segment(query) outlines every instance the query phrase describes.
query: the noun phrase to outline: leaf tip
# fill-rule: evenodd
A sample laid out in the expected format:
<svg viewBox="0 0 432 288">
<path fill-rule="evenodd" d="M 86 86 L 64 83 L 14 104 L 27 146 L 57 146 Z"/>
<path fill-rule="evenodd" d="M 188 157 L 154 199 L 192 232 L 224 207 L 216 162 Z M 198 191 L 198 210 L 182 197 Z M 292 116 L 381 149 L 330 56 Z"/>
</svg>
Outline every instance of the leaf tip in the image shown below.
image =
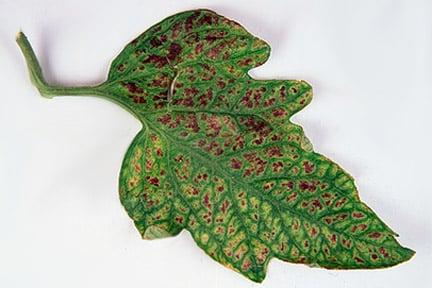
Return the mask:
<svg viewBox="0 0 432 288">
<path fill-rule="evenodd" d="M 261 273 L 258 271 L 255 272 L 250 274 L 246 274 L 241 271 L 239 271 L 241 274 L 250 280 L 256 283 L 262 284 L 261 283 L 265 280 L 266 277 L 266 273 L 265 272 Z"/>
<path fill-rule="evenodd" d="M 407 262 L 413 258 L 416 253 L 416 251 L 406 247 L 401 247 L 401 249 L 399 253 L 400 257 L 395 261 L 394 261 L 390 264 L 379 268 L 381 268 L 397 266 L 403 263 Z"/>
<path fill-rule="evenodd" d="M 417 252 L 409 248 L 401 246 L 399 246 L 398 253 L 397 251 L 398 257 L 393 258 L 393 261 L 391 261 L 384 265 L 377 268 L 381 268 L 392 267 L 397 266 L 403 263 L 408 261 L 413 258 L 416 253 Z"/>
<path fill-rule="evenodd" d="M 149 226 L 142 234 L 142 238 L 146 240 L 153 240 L 157 239 L 166 238 L 172 236 L 172 234 L 167 231 L 166 230 L 154 225 L 153 226 Z"/>
<path fill-rule="evenodd" d="M 255 278 L 254 279 L 250 278 L 253 282 L 260 284 L 264 281 L 265 277 L 266 276 L 264 276 Z"/>
<path fill-rule="evenodd" d="M 417 252 L 409 248 L 404 247 L 406 254 L 405 252 L 405 256 L 402 262 L 400 263 L 408 261 L 413 258 L 416 253 Z"/>
</svg>

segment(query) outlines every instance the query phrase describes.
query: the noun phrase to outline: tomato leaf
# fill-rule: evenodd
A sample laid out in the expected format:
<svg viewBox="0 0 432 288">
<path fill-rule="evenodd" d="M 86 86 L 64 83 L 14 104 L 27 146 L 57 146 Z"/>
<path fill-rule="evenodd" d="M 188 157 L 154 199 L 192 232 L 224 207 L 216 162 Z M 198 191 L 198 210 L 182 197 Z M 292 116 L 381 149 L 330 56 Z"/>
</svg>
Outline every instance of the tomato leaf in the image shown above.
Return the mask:
<svg viewBox="0 0 432 288">
<path fill-rule="evenodd" d="M 121 168 L 119 186 L 121 202 L 144 239 L 157 239 L 176 235 L 184 229 L 188 230 L 198 245 L 215 260 L 257 282 L 264 280 L 269 260 L 274 257 L 286 261 L 333 269 L 366 269 L 392 266 L 412 258 L 414 251 L 403 247 L 394 239 L 396 235 L 370 208 L 360 201 L 353 178 L 338 165 L 313 150 L 301 127 L 291 122 L 290 117 L 309 103 L 312 97 L 311 85 L 302 80 L 255 80 L 248 75 L 249 70 L 264 63 L 269 58 L 270 48 L 266 42 L 252 35 L 237 23 L 209 10 L 194 10 L 173 15 L 152 27 L 128 44 L 114 60 L 106 82 L 95 87 L 59 87 L 46 84 L 36 58 L 24 34 L 20 33 L 17 40 L 28 63 L 32 80 L 44 96 L 89 94 L 106 98 L 122 106 L 135 115 L 144 125 L 128 149 Z"/>
</svg>

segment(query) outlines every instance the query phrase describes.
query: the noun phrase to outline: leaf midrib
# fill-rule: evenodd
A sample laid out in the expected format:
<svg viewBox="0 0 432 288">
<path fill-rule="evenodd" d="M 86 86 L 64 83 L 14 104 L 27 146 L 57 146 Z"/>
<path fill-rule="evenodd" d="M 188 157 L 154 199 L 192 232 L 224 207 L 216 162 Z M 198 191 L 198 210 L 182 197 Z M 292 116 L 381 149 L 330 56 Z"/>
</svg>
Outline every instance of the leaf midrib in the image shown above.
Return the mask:
<svg viewBox="0 0 432 288">
<path fill-rule="evenodd" d="M 285 209 L 290 213 L 311 223 L 316 224 L 320 227 L 325 227 L 330 231 L 337 233 L 353 240 L 352 245 L 356 247 L 356 242 L 361 242 L 375 246 L 375 243 L 363 238 L 357 238 L 352 235 L 347 234 L 345 231 L 341 231 L 331 226 L 327 226 L 323 223 L 299 212 L 294 210 L 292 207 L 284 205 L 280 205 L 267 197 L 267 195 L 258 193 L 255 187 L 251 186 L 251 184 L 238 181 L 235 175 L 228 174 L 220 165 L 217 161 L 208 159 L 204 154 L 189 146 L 171 137 L 167 132 L 162 129 L 160 129 L 149 120 L 145 118 L 143 120 L 147 128 L 157 133 L 176 145 L 178 148 L 178 145 L 183 146 L 182 150 L 186 153 L 191 154 L 196 157 L 197 157 L 216 172 L 237 184 L 247 191 L 260 199 L 268 202 L 278 210 L 280 219 L 281 218 L 284 222 L 281 211 L 281 207 Z M 292 243 L 301 251 L 303 250 L 296 243 Z M 289 230 L 284 229 L 287 236 L 290 236 Z M 344 194 L 340 189 L 334 186 L 333 188 Z M 381 244 L 385 247 L 394 248 L 390 245 Z M 345 195 L 348 199 L 352 200 L 349 195 Z M 246 233 L 250 234 L 246 228 L 244 225 Z M 374 264 L 365 259 L 370 265 Z M 267 242 L 259 238 L 257 238 L 265 243 Z M 285 225 L 282 227 L 289 227 Z M 255 238 L 252 234 L 252 238 Z M 308 256 L 308 253 L 304 254 Z"/>
<path fill-rule="evenodd" d="M 244 185 L 251 186 L 246 183 L 236 181 L 236 176 L 225 173 L 219 164 L 215 165 L 216 162 L 210 160 L 206 157 L 201 154 L 203 153 L 192 151 L 195 150 L 183 144 L 179 144 L 185 148 L 181 149 L 186 153 L 192 153 L 206 163 L 210 168 L 214 170 L 221 175 L 223 175 L 233 183 L 240 184 L 245 191 L 250 191 L 256 196 L 261 199 L 263 195 L 256 193 L 254 187 L 250 187 L 249 189 L 245 189 Z M 269 244 L 264 240 L 252 234 L 244 223 L 243 216 L 239 214 L 239 208 L 232 193 L 231 189 L 227 189 L 230 194 L 232 201 L 235 206 L 234 213 L 240 221 L 243 228 L 247 237 L 259 240 L 267 245 Z M 162 135 L 169 141 L 178 145 L 180 141 L 175 141 L 169 134 L 153 125 L 147 120 L 146 124 L 148 125 L 147 127 L 151 130 L 156 131 L 157 134 Z M 279 207 L 275 205 L 272 201 L 266 199 L 264 200 L 269 202 L 278 209 L 279 217 L 284 224 L 281 228 L 285 231 L 286 235 L 290 235 L 289 231 L 284 228 L 288 227 L 285 223 L 280 211 Z M 292 241 L 290 242 L 300 251 L 307 256 L 307 253 L 296 242 Z M 269 246 L 271 254 L 268 256 L 274 255 L 273 251 Z M 248 246 L 252 246 L 252 241 L 249 240 Z M 250 259 L 256 264 L 254 257 Z M 184 197 L 181 196 L 182 200 L 185 201 Z M 175 179 L 175 174 L 171 176 Z M 181 194 L 180 190 L 177 194 Z"/>
<path fill-rule="evenodd" d="M 181 199 L 189 208 L 191 212 L 195 214 L 196 221 L 197 221 L 204 227 L 206 226 L 201 220 L 199 215 L 196 214 L 194 209 L 185 198 L 182 194 L 178 184 L 177 178 L 174 174 L 170 168 L 170 155 L 169 151 L 168 151 L 167 162 L 167 166 L 170 177 L 174 183 L 175 189 L 178 192 L 176 193 Z M 251 237 L 243 220 L 241 216 L 238 213 L 238 206 L 237 209 L 234 209 L 233 214 L 236 215 L 244 229 L 247 238 Z M 167 141 L 168 149 L 170 149 L 171 142 L 176 143 L 171 138 L 166 135 L 168 134 L 161 131 L 157 131 L 157 133 L 163 136 Z M 229 264 L 229 260 L 219 246 L 223 246 L 219 244 L 217 248 L 223 256 Z M 258 267 L 255 258 L 251 256 L 251 260 L 256 267 Z M 213 233 L 209 233 L 217 242 L 222 243 L 218 238 L 213 236 Z M 248 240 L 249 246 L 252 245 L 252 241 Z M 228 189 L 228 190 L 233 198 L 232 192 Z M 154 127 L 156 131 L 156 129 L 158 128 Z M 242 243 L 240 241 L 239 245 Z M 251 254 L 252 252 L 254 250 L 251 250 Z M 252 236 L 253 238 L 257 237 Z M 233 205 L 237 205 L 233 203 Z M 242 258 L 241 260 L 245 257 Z"/>
</svg>

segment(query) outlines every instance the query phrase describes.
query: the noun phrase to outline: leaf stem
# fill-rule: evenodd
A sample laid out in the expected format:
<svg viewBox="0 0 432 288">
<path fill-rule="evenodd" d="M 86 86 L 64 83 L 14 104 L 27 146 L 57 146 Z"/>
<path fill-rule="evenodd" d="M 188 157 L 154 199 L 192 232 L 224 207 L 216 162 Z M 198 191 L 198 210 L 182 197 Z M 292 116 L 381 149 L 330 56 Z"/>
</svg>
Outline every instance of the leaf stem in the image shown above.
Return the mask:
<svg viewBox="0 0 432 288">
<path fill-rule="evenodd" d="M 47 83 L 43 75 L 42 70 L 35 54 L 25 34 L 20 31 L 16 37 L 16 41 L 22 52 L 29 70 L 30 78 L 32 82 L 37 88 L 42 96 L 48 98 L 52 98 L 53 96 L 70 95 L 101 95 L 102 93 L 98 91 L 98 86 L 89 86 L 67 87 L 59 86 L 55 85 L 51 85 Z"/>
</svg>

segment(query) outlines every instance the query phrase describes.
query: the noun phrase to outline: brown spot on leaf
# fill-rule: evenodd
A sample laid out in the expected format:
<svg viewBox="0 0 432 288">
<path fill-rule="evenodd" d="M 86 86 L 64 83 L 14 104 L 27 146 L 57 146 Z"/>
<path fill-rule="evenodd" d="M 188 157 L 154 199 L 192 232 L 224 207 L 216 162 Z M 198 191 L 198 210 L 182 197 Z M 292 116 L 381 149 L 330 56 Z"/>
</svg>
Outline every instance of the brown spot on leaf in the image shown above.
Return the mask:
<svg viewBox="0 0 432 288">
<path fill-rule="evenodd" d="M 150 177 L 148 180 L 148 181 L 151 185 L 158 186 L 159 186 L 159 179 L 155 177 Z"/>
<path fill-rule="evenodd" d="M 297 193 L 296 192 L 292 192 L 289 196 L 287 196 L 286 200 L 288 201 L 286 202 L 290 202 L 294 201 L 297 197 Z"/>
<path fill-rule="evenodd" d="M 271 147 L 267 149 L 267 153 L 268 157 L 282 157 L 283 155 L 279 147 L 275 146 L 274 146 L 272 147 Z"/>
<path fill-rule="evenodd" d="M 353 212 L 352 215 L 353 218 L 360 219 L 365 217 L 365 215 L 361 212 Z"/>
<path fill-rule="evenodd" d="M 175 221 L 179 223 L 180 224 L 182 224 L 184 220 L 185 219 L 181 216 L 176 216 L 175 219 Z"/>
<path fill-rule="evenodd" d="M 151 46 L 153 47 L 157 47 L 161 45 L 162 45 L 162 43 L 157 37 L 153 37 L 150 41 Z"/>
<path fill-rule="evenodd" d="M 272 164 L 272 168 L 273 172 L 277 172 L 276 173 L 281 171 L 284 165 L 281 161 L 278 161 Z"/>
<path fill-rule="evenodd" d="M 242 166 L 242 162 L 239 160 L 235 158 L 231 159 L 231 166 L 232 168 L 237 170 L 241 168 Z"/>
<path fill-rule="evenodd" d="M 364 260 L 356 256 L 355 258 L 354 256 L 354 260 L 358 263 L 364 263 Z"/>
<path fill-rule="evenodd" d="M 161 56 L 154 54 L 150 55 L 142 62 L 145 64 L 150 63 L 154 64 L 157 68 L 161 68 L 167 64 L 167 62 L 168 64 L 167 57 Z"/>
<path fill-rule="evenodd" d="M 384 247 L 380 247 L 379 250 L 378 250 L 381 255 L 385 258 L 389 257 L 389 255 L 387 251 Z"/>
<path fill-rule="evenodd" d="M 301 181 L 299 185 L 300 190 L 304 191 L 308 190 L 309 192 L 313 192 L 316 190 L 316 186 L 315 183 L 311 182 L 303 181 Z"/>
<path fill-rule="evenodd" d="M 303 166 L 305 173 L 309 174 L 313 172 L 314 168 L 314 164 L 313 164 L 308 161 L 304 161 L 303 164 Z"/>
<path fill-rule="evenodd" d="M 347 198 L 343 197 L 345 198 L 342 198 L 335 203 L 335 207 L 338 208 L 342 207 L 347 201 Z"/>
<path fill-rule="evenodd" d="M 209 193 L 206 193 L 204 196 L 203 201 L 203 203 L 206 207 L 210 208 L 211 206 L 209 197 Z"/>
<path fill-rule="evenodd" d="M 220 208 L 221 212 L 225 214 L 227 210 L 230 205 L 230 202 L 228 200 L 224 200 L 222 203 L 221 207 Z"/>
<path fill-rule="evenodd" d="M 185 28 L 186 32 L 189 32 L 193 27 L 194 20 L 198 18 L 197 17 L 201 14 L 200 13 L 199 11 L 195 11 L 192 15 L 187 18 L 185 22 Z"/>
<path fill-rule="evenodd" d="M 274 115 L 272 116 L 278 117 L 282 117 L 286 115 L 287 115 L 287 113 L 285 109 L 281 108 L 276 108 L 278 109 L 274 109 L 272 113 Z"/>
<path fill-rule="evenodd" d="M 377 239 L 381 237 L 383 235 L 379 232 L 373 232 L 369 234 L 368 237 L 370 238 Z"/>
<path fill-rule="evenodd" d="M 182 47 L 177 43 L 174 42 L 170 44 L 167 57 L 170 61 L 172 61 L 181 53 L 182 49 Z"/>
<path fill-rule="evenodd" d="M 129 82 L 123 82 L 122 85 L 132 94 L 141 94 L 145 91 L 140 87 L 138 87 L 135 83 Z"/>
</svg>

